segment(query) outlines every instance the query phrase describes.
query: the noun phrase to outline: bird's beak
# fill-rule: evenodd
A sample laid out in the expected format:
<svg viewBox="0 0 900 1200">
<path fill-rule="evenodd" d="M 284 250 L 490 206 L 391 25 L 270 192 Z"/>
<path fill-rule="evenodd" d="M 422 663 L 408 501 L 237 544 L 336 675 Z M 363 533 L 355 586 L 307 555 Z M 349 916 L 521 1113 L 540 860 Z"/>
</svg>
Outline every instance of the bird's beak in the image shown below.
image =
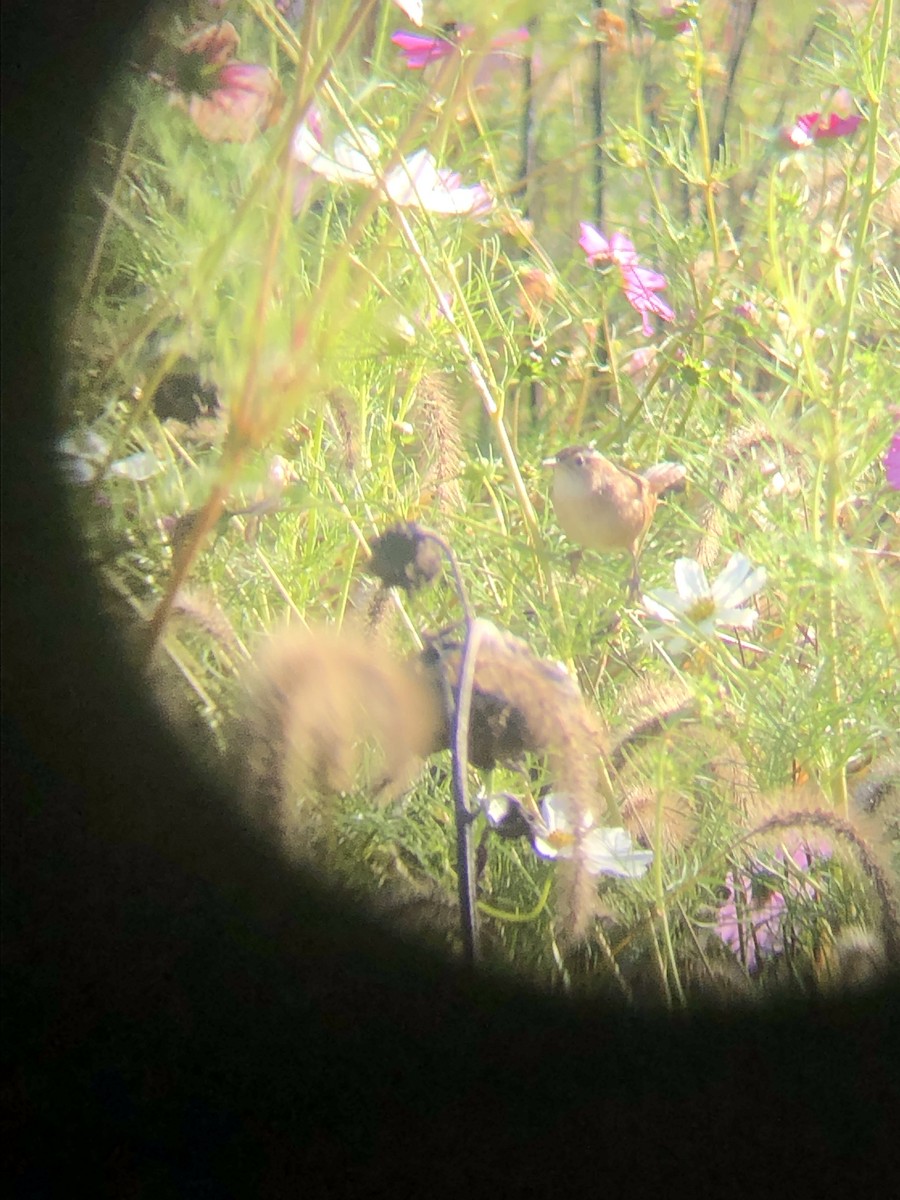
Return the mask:
<svg viewBox="0 0 900 1200">
<path fill-rule="evenodd" d="M 551 467 L 555 467 L 558 461 L 555 455 L 550 457 L 542 460 L 542 467 L 546 468 Z"/>
</svg>

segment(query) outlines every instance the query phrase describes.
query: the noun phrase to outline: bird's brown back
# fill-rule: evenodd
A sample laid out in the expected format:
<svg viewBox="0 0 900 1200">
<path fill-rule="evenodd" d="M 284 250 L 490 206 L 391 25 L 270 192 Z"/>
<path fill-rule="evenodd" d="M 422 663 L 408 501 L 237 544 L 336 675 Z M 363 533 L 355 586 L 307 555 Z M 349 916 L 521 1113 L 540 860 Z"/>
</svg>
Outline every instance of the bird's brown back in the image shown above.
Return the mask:
<svg viewBox="0 0 900 1200">
<path fill-rule="evenodd" d="M 650 523 L 656 506 L 656 494 L 646 478 L 610 462 L 596 451 L 581 447 L 571 447 L 556 455 L 551 497 L 559 524 L 568 537 L 581 546 L 599 551 L 634 550 Z"/>
</svg>

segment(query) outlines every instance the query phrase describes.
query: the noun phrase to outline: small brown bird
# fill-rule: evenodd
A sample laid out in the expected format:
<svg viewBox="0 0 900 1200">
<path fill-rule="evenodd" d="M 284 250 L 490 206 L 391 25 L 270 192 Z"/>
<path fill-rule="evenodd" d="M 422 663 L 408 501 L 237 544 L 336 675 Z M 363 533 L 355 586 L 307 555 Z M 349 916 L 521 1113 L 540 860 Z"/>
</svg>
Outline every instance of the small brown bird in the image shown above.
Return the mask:
<svg viewBox="0 0 900 1200">
<path fill-rule="evenodd" d="M 635 594 L 639 588 L 638 559 L 642 542 L 651 523 L 659 495 L 680 483 L 686 475 L 684 466 L 673 463 L 657 463 L 640 474 L 614 464 L 592 447 L 574 446 L 562 450 L 542 464 L 554 468 L 551 498 L 558 522 L 568 538 L 582 547 L 602 552 L 629 551 L 634 568 L 629 583 L 630 593 Z"/>
</svg>

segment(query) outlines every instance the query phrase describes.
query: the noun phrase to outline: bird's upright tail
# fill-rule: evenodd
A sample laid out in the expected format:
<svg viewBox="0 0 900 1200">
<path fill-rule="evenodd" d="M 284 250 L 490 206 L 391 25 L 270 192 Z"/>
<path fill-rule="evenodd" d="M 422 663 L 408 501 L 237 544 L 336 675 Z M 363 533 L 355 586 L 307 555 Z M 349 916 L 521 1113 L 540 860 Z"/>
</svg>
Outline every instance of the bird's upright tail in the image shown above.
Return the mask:
<svg viewBox="0 0 900 1200">
<path fill-rule="evenodd" d="M 651 489 L 656 496 L 675 490 L 683 490 L 684 483 L 686 476 L 686 470 L 684 466 L 676 463 L 663 462 L 652 465 L 643 471 L 643 476 L 649 484 Z"/>
</svg>

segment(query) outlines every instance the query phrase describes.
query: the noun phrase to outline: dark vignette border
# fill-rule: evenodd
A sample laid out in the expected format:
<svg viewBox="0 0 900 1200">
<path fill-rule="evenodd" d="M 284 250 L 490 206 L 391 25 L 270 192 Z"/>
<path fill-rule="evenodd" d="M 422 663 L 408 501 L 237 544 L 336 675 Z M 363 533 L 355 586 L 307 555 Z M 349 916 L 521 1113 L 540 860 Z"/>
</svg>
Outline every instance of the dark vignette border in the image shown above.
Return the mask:
<svg viewBox="0 0 900 1200">
<path fill-rule="evenodd" d="M 203 776 L 167 733 L 116 649 L 49 467 L 53 395 L 61 358 L 54 340 L 56 266 L 64 249 L 60 211 L 82 162 L 93 106 L 128 44 L 129 6 L 114 0 L 59 0 L 46 8 L 16 0 L 3 7 L 3 820 L 4 1148 L 8 1195 L 49 1196 L 83 1182 L 95 1193 L 117 1195 L 235 1195 L 250 1187 L 279 1195 L 302 1185 L 310 1195 L 436 1195 L 469 1186 L 500 1195 L 568 1195 L 581 1185 L 612 1190 L 678 1182 L 704 1195 L 805 1194 L 807 1179 L 885 1194 L 900 1165 L 890 1114 L 900 1112 L 900 1008 L 895 980 L 863 995 L 754 1013 L 714 1012 L 668 1020 L 596 1011 L 467 974 L 389 939 L 308 879 L 297 878 L 233 815 L 219 782 Z"/>
</svg>

